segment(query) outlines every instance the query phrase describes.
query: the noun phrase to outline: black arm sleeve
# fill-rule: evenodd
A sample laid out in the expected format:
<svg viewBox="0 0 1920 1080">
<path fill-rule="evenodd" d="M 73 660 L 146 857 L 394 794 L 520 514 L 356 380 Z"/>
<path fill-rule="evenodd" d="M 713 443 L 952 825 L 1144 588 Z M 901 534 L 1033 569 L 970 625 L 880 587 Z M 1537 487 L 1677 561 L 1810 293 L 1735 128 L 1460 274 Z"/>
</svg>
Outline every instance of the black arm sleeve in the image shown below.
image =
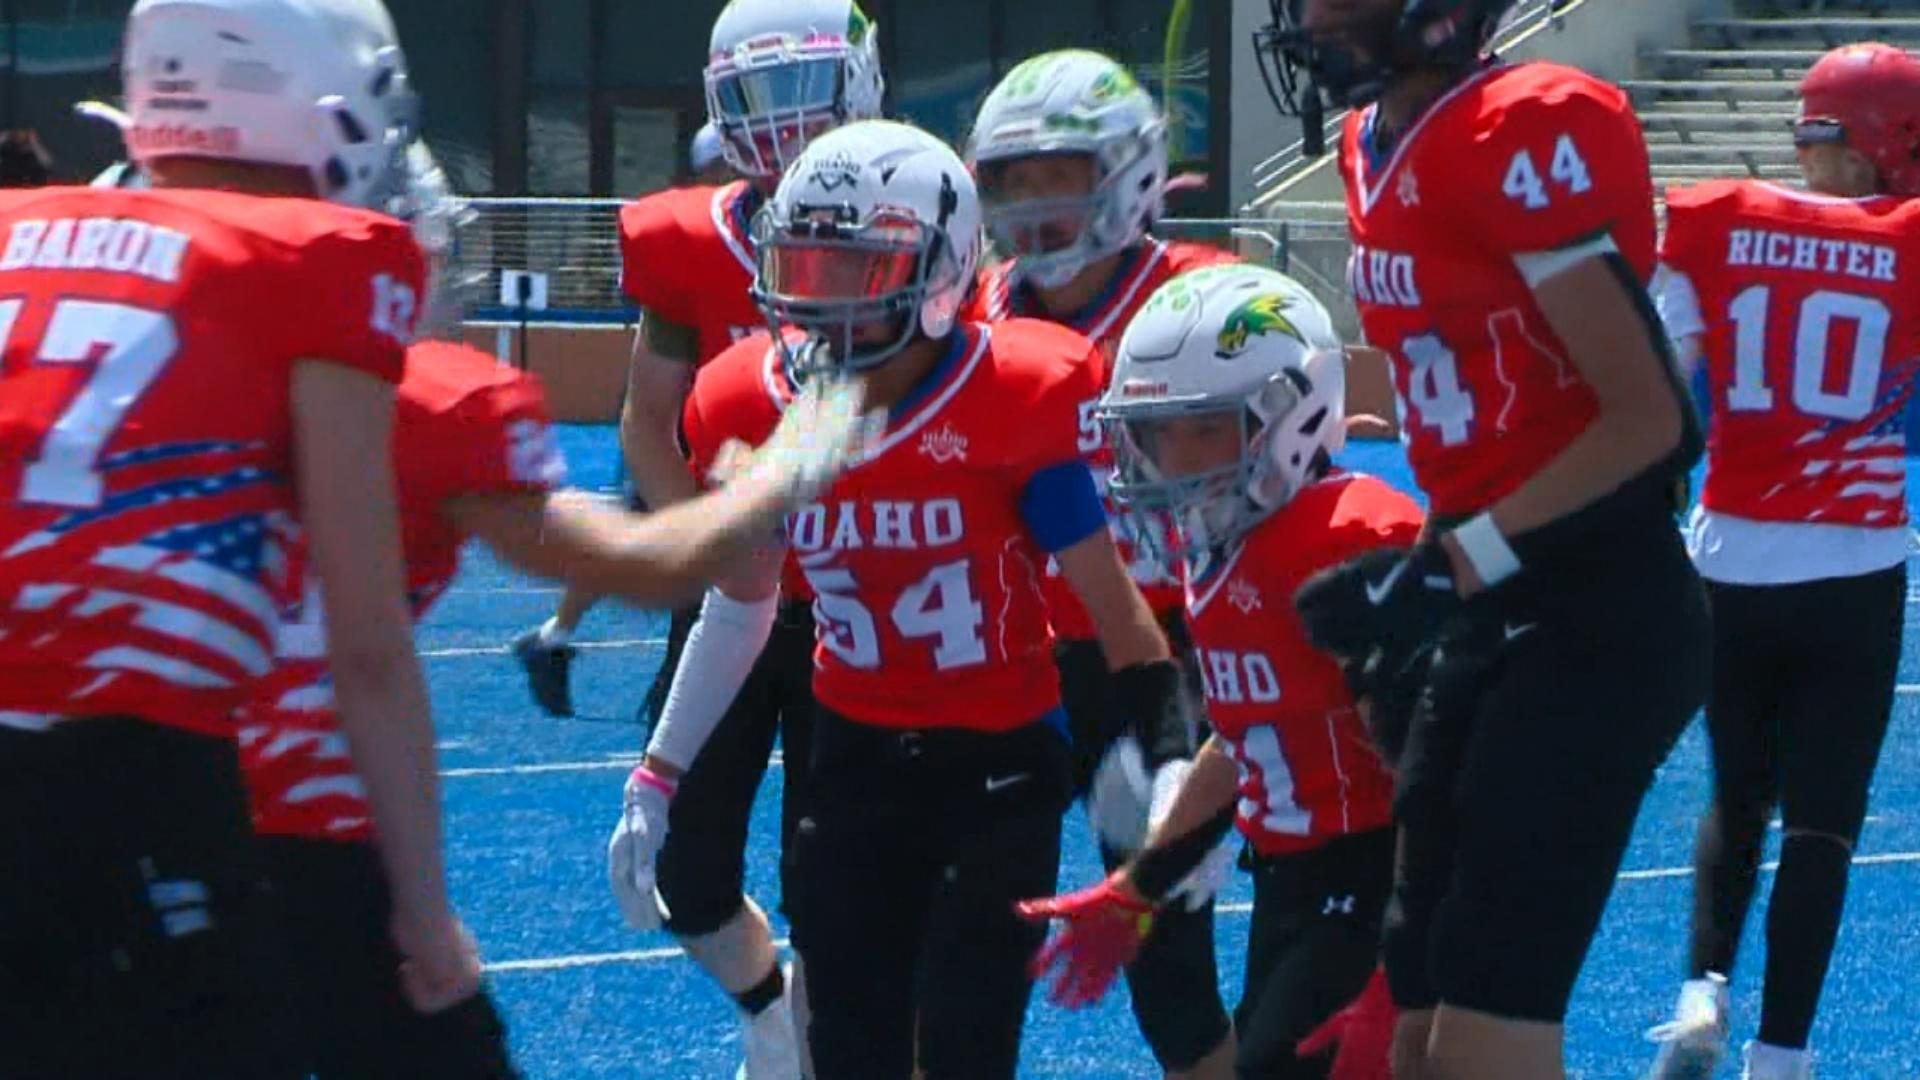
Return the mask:
<svg viewBox="0 0 1920 1080">
<path fill-rule="evenodd" d="M 1114 692 L 1124 713 L 1124 730 L 1138 741 L 1148 769 L 1156 769 L 1169 760 L 1191 756 L 1193 735 L 1182 690 L 1182 670 L 1176 662 L 1169 659 L 1127 666 L 1114 673 Z"/>
<path fill-rule="evenodd" d="M 1166 844 L 1144 850 L 1133 861 L 1127 877 L 1133 886 L 1145 899 L 1157 904 L 1183 880 L 1195 870 L 1234 825 L 1234 804 L 1230 802 L 1212 818 L 1198 828 Z"/>
</svg>

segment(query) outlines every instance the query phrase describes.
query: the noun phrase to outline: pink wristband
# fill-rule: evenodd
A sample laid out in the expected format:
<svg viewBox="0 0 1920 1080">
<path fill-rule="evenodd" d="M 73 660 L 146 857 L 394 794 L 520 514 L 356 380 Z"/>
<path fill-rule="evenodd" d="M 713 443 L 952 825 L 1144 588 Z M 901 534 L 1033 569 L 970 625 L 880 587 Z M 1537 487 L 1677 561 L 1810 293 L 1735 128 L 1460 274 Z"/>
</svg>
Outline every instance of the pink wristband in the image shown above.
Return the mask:
<svg viewBox="0 0 1920 1080">
<path fill-rule="evenodd" d="M 654 789 L 670 799 L 674 796 L 678 787 L 674 782 L 650 770 L 644 764 L 635 768 L 630 775 L 629 782 L 639 784 Z"/>
</svg>

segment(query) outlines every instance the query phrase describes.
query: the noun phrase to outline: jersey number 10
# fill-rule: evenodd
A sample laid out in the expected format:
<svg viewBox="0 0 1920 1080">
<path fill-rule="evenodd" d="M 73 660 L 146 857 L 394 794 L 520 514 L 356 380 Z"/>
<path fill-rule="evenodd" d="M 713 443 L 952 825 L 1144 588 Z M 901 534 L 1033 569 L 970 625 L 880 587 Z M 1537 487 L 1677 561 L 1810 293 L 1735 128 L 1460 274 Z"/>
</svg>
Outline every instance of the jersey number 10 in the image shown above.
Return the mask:
<svg viewBox="0 0 1920 1080">
<path fill-rule="evenodd" d="M 1811 293 L 1800 304 L 1792 344 L 1792 403 L 1797 410 L 1810 416 L 1841 420 L 1860 420 L 1870 415 L 1877 400 L 1891 323 L 1889 308 L 1876 298 L 1824 290 Z M 1733 379 L 1727 391 L 1727 408 L 1737 411 L 1766 411 L 1774 407 L 1774 391 L 1766 385 L 1767 335 L 1772 288 L 1757 284 L 1737 294 L 1729 309 L 1735 328 Z M 1843 388 L 1837 393 L 1828 389 L 1826 379 L 1834 322 L 1851 319 L 1857 327 Z"/>
</svg>

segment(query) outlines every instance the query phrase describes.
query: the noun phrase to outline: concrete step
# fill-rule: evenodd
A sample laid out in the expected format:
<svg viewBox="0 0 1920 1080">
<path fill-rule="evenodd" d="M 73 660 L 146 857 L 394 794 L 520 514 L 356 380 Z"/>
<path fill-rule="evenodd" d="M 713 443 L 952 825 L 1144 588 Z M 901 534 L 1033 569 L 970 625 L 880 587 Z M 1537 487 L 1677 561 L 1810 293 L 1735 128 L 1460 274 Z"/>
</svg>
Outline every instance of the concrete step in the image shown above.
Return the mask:
<svg viewBox="0 0 1920 1080">
<path fill-rule="evenodd" d="M 1829 48 L 1845 43 L 1870 40 L 1904 41 L 1920 39 L 1920 17 L 1898 16 L 1873 17 L 1816 15 L 1772 18 L 1697 19 L 1692 25 L 1694 43 L 1703 46 L 1715 44 L 1738 45 L 1761 40 L 1775 47 L 1786 41 L 1803 41 Z"/>
<path fill-rule="evenodd" d="M 1642 109 L 1639 114 L 1643 128 L 1648 134 L 1685 132 L 1698 135 L 1731 136 L 1783 135 L 1789 131 L 1795 114 L 1790 111 L 1712 112 L 1684 109 L 1661 111 Z"/>
<path fill-rule="evenodd" d="M 1695 129 L 1683 130 L 1642 128 L 1648 146 L 1701 146 L 1725 150 L 1791 148 L 1792 144 L 1785 126 L 1764 131 L 1736 131 Z"/>
<path fill-rule="evenodd" d="M 1657 163 L 1685 163 L 1725 161 L 1747 161 L 1756 164 L 1794 165 L 1798 161 L 1797 153 L 1791 144 L 1753 144 L 1745 146 L 1735 146 L 1704 144 L 1649 144 L 1649 155 Z"/>
<path fill-rule="evenodd" d="M 1623 81 L 1620 85 L 1639 103 L 1651 100 L 1716 100 L 1720 101 L 1790 103 L 1797 100 L 1797 83 L 1785 80 L 1694 80 L 1652 79 Z"/>
</svg>

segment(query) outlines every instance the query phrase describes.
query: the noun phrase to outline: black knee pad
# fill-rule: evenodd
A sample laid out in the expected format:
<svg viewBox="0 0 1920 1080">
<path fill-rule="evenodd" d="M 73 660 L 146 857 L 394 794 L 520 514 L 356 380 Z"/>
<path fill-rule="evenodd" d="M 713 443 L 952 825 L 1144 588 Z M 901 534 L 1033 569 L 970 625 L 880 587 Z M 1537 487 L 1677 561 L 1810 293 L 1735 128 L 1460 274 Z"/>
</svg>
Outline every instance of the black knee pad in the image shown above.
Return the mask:
<svg viewBox="0 0 1920 1080">
<path fill-rule="evenodd" d="M 697 833 L 676 846 L 674 840 L 680 833 L 672 831 L 656 862 L 657 886 L 670 914 L 665 926 L 678 937 L 696 937 L 712 933 L 734 918 L 745 906 L 743 886 L 744 865 L 742 853 L 728 845 L 698 842 Z"/>
</svg>

